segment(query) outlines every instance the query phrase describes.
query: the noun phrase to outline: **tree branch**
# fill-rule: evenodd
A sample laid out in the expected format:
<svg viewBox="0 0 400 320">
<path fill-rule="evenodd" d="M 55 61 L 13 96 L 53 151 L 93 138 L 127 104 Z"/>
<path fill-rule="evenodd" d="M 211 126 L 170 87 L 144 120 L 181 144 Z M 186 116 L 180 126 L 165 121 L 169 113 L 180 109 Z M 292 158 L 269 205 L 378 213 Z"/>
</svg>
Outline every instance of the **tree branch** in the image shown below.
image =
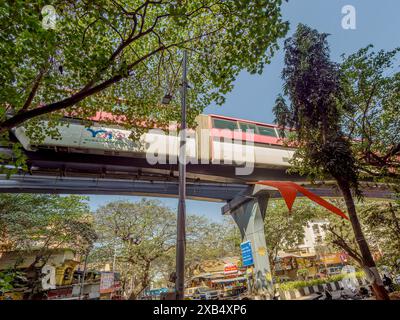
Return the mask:
<svg viewBox="0 0 400 320">
<path fill-rule="evenodd" d="M 45 72 L 45 68 L 42 68 L 39 72 L 35 79 L 31 90 L 26 101 L 23 106 L 18 112 L 18 113 L 22 113 L 26 111 L 28 109 L 32 102 L 35 96 L 41 81 Z"/>
<path fill-rule="evenodd" d="M 336 239 L 332 241 L 332 243 L 340 247 L 348 253 L 360 266 L 364 266 L 363 260 L 361 255 L 355 250 L 350 247 L 347 243 L 346 240 L 333 230 L 334 229 L 330 227 L 326 229 L 333 234 Z"/>
</svg>

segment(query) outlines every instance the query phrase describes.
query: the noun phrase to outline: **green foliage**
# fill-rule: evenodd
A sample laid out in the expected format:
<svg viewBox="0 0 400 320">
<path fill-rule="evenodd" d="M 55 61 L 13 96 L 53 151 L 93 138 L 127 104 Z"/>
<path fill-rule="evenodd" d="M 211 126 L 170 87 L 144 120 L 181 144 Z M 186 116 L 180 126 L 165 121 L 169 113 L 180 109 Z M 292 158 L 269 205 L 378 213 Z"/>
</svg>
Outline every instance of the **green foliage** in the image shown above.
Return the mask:
<svg viewBox="0 0 400 320">
<path fill-rule="evenodd" d="M 393 271 L 398 272 L 397 260 L 400 259 L 400 203 L 398 201 L 393 203 L 389 202 L 376 202 L 366 203 L 362 205 L 360 212 L 361 219 L 365 230 L 365 233 L 371 237 L 376 247 L 381 250 L 382 256 L 378 263 L 380 265 L 385 265 L 390 267 Z"/>
<path fill-rule="evenodd" d="M 294 142 L 298 148 L 291 163 L 295 166 L 292 170 L 308 176 L 312 179 L 324 179 L 331 177 L 344 182 L 358 192 L 358 173 L 354 157 L 351 150 L 351 146 L 341 130 L 341 111 L 343 107 L 339 102 L 341 91 L 339 65 L 331 61 L 329 57 L 329 47 L 327 41 L 327 34 L 321 33 L 300 23 L 294 35 L 285 41 L 285 66 L 282 72 L 282 77 L 284 81 L 284 93 L 290 102 L 289 107 L 282 96 L 278 96 L 274 110 L 276 120 L 281 128 L 287 127 L 296 129 L 296 134 L 293 138 Z"/>
<path fill-rule="evenodd" d="M 161 205 L 158 201 L 143 200 L 137 203 L 125 202 L 112 202 L 98 209 L 95 214 L 95 220 L 96 230 L 99 238 L 94 249 L 91 254 L 90 261 L 91 268 L 103 268 L 105 264 L 113 265 L 113 256 L 115 256 L 115 270 L 121 273 L 123 281 L 126 285 L 125 290 L 131 298 L 135 298 L 151 283 L 161 283 L 165 286 L 172 271 L 175 267 L 176 219 L 176 213 L 170 209 Z M 240 236 L 237 229 L 232 222 L 216 223 L 211 222 L 205 217 L 194 215 L 188 215 L 186 230 L 186 252 L 185 256 L 186 268 L 186 277 L 190 277 L 204 260 L 212 260 L 228 256 L 239 255 Z"/>
<path fill-rule="evenodd" d="M 241 239 L 239 230 L 231 218 L 229 217 L 221 223 L 211 222 L 208 218 L 192 215 L 188 217 L 187 257 L 186 264 L 187 275 L 190 277 L 195 268 L 196 268 L 200 265 L 202 261 L 209 260 L 215 260 L 229 256 L 240 256 L 240 247 Z"/>
<path fill-rule="evenodd" d="M 273 269 L 275 264 L 275 260 L 279 251 L 296 247 L 304 238 L 304 227 L 314 218 L 318 217 L 318 213 L 321 209 L 313 205 L 310 201 L 305 200 L 297 200 L 291 212 L 287 208 L 286 204 L 281 199 L 270 203 L 266 218 L 264 224 L 264 228 L 270 263 Z"/>
<path fill-rule="evenodd" d="M 140 202 L 134 203 L 123 201 L 112 202 L 98 209 L 95 214 L 95 224 L 97 233 L 99 238 L 95 248 L 92 252 L 90 259 L 92 266 L 102 268 L 107 263 L 112 264 L 115 255 L 115 269 L 121 271 L 121 275 L 124 282 L 128 284 L 132 282 L 129 292 L 130 298 L 135 298 L 146 288 L 150 285 L 150 282 L 154 276 L 153 269 L 158 260 L 165 258 L 175 245 L 176 227 L 175 213 L 170 209 L 160 205 L 159 201 L 152 201 L 143 199 Z"/>
<path fill-rule="evenodd" d="M 152 127 L 156 123 L 160 126 L 180 119 L 179 102 L 181 65 L 183 50 L 187 50 L 189 55 L 189 81 L 191 85 L 188 95 L 188 122 L 193 125 L 195 116 L 211 103 L 223 104 L 226 93 L 232 90 L 234 80 L 242 69 L 254 73 L 260 73 L 278 48 L 277 40 L 286 34 L 289 25 L 282 20 L 280 9 L 282 0 L 233 0 L 221 1 L 201 0 L 179 1 L 175 0 L 157 1 L 138 0 L 120 1 L 19 1 L 4 1 L 0 11 L 0 53 L 2 57 L 0 65 L 0 133 L 24 122 L 31 139 L 40 140 L 44 135 L 57 136 L 56 123 L 66 113 L 85 118 L 94 115 L 96 111 L 103 110 L 126 118 L 126 127 L 135 131 L 143 130 L 138 126 Z M 41 10 L 47 4 L 52 4 L 57 12 L 55 29 L 43 29 Z M 167 92 L 175 97 L 169 107 L 160 104 L 160 100 Z M 50 120 L 49 126 L 44 126 L 40 119 Z"/>
<path fill-rule="evenodd" d="M 186 237 L 185 268 L 185 274 L 188 279 L 193 276 L 195 271 L 201 272 L 202 263 L 208 260 L 217 260 L 224 257 L 240 256 L 240 247 L 241 239 L 239 230 L 230 218 L 220 223 L 211 222 L 207 217 L 192 214 L 187 216 Z M 167 279 L 171 272 L 175 267 L 175 247 L 169 253 L 168 257 L 160 261 L 156 266 L 160 273 L 164 274 L 164 280 Z"/>
<path fill-rule="evenodd" d="M 279 284 L 279 289 L 284 291 L 291 290 L 299 289 L 305 287 L 317 285 L 320 285 L 337 281 L 340 281 L 349 276 L 348 274 L 337 274 L 339 275 L 334 275 L 326 278 L 314 279 L 310 280 L 292 281 L 287 282 Z M 359 279 L 364 277 L 364 272 L 360 271 L 355 273 L 355 276 Z"/>
<path fill-rule="evenodd" d="M 28 251 L 36 250 L 38 262 L 42 260 L 45 261 L 51 253 L 51 248 L 69 248 L 77 251 L 82 252 L 92 245 L 96 238 L 93 228 L 88 204 L 85 201 L 87 198 L 73 195 L 69 196 L 47 195 L 17 194 L 0 194 L 0 251 L 19 251 L 22 253 Z"/>
<path fill-rule="evenodd" d="M 351 146 L 358 141 L 352 141 L 347 134 L 353 130 L 347 130 L 343 125 L 345 115 L 353 112 L 354 108 L 352 96 L 347 96 L 354 84 L 361 83 L 361 93 L 365 94 L 363 85 L 365 73 L 353 73 L 354 79 L 347 79 L 344 70 L 330 60 L 327 34 L 322 34 L 300 23 L 294 35 L 285 41 L 285 66 L 282 73 L 282 77 L 284 81 L 284 93 L 290 101 L 290 107 L 283 103 L 279 97 L 274 112 L 281 127 L 288 126 L 297 130 L 294 139 L 297 149 L 292 160 L 293 170 L 305 175 L 313 179 L 324 179 L 334 178 L 343 195 L 351 224 L 360 250 L 360 255 L 349 247 L 345 249 L 353 258 L 372 272 L 375 267 L 375 263 L 361 228 L 355 207 L 353 195 L 362 198 L 359 182 L 361 172 L 358 158 L 359 154 L 355 153 Z M 387 293 L 379 283 L 379 277 L 375 277 L 376 284 L 375 288 L 378 299 L 388 299 Z M 396 158 L 400 152 L 400 144 L 385 146 L 390 149 L 389 156 L 385 155 L 384 162 L 392 155 Z M 383 54 L 374 62 L 386 64 L 393 53 Z M 371 70 L 372 77 L 379 78 L 380 74 L 377 70 Z M 352 83 L 345 88 L 344 84 L 346 81 Z M 368 114 L 369 105 L 362 114 Z M 392 165 L 387 165 L 388 171 L 392 171 Z M 346 246 L 345 242 L 340 240 L 342 248 Z M 364 121 L 359 119 L 353 119 L 357 121 Z M 389 122 L 393 124 L 392 118 Z M 367 105 L 369 104 L 367 95 Z"/>
<path fill-rule="evenodd" d="M 361 225 L 370 247 L 372 251 L 381 253 L 381 258 L 375 262 L 380 265 L 389 266 L 394 272 L 398 267 L 396 262 L 400 257 L 400 206 L 398 202 L 374 201 L 370 201 L 372 200 L 357 204 L 357 210 Z M 332 244 L 334 248 L 341 250 L 345 250 L 361 267 L 363 263 L 361 255 L 358 246 L 351 228 L 349 224 L 333 216 L 325 216 L 330 222 L 327 231 L 326 241 Z M 342 201 L 336 201 L 337 207 L 343 207 L 344 205 Z"/>
<path fill-rule="evenodd" d="M 306 268 L 301 269 L 297 270 L 297 277 L 299 278 L 306 279 L 309 274 L 309 270 Z"/>
<path fill-rule="evenodd" d="M 389 181 L 394 179 L 399 180 L 400 156 L 400 90 L 400 75 L 398 61 L 400 47 L 390 51 L 372 51 L 374 46 L 370 45 L 348 56 L 344 56 L 341 65 L 341 87 L 343 92 L 341 99 L 346 107 L 342 119 L 344 130 L 349 140 L 358 139 L 352 146 L 357 157 L 357 163 L 364 175 L 372 176 L 378 181 L 383 179 Z"/>
<path fill-rule="evenodd" d="M 337 64 L 330 61 L 327 36 L 300 24 L 294 36 L 285 41 L 285 67 L 281 75 L 285 82 L 284 93 L 290 102 L 289 106 L 282 95 L 278 96 L 274 110 L 276 121 L 282 128 L 285 126 L 296 129 L 296 135 L 288 139 L 299 147 L 292 162 L 294 166 L 293 171 L 309 176 L 313 179 L 330 176 L 340 180 L 346 180 L 354 191 L 358 191 L 358 177 L 372 177 L 377 181 L 399 182 L 400 161 L 400 119 L 399 115 L 400 109 L 400 74 L 397 62 L 400 48 L 389 51 L 371 51 L 374 46 L 370 45 L 348 56 L 342 56 L 342 62 Z"/>
<path fill-rule="evenodd" d="M 4 148 L 3 150 L 9 149 L 11 152 L 0 151 L 0 174 L 6 174 L 8 178 L 12 174 L 17 173 L 21 171 L 26 171 L 28 168 L 26 164 L 26 157 L 22 147 L 20 143 L 11 143 L 9 140 L 9 136 L 8 132 L 0 135 L 0 148 Z M 5 164 L 12 164 L 10 165 L 3 165 Z"/>
<path fill-rule="evenodd" d="M 4 293 L 12 291 L 17 285 L 15 284 L 16 280 L 23 279 L 21 280 L 25 280 L 24 273 L 19 271 L 11 270 L 7 269 L 9 270 L 6 270 L 0 271 L 0 293 L 4 294 Z"/>
</svg>

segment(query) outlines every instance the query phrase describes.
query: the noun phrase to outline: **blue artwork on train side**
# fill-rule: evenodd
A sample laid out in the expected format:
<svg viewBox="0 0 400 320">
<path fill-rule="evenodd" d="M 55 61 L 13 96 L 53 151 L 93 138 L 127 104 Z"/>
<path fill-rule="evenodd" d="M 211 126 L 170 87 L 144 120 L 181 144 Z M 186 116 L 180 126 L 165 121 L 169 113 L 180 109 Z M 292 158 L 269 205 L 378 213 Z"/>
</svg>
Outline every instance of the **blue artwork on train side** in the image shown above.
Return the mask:
<svg viewBox="0 0 400 320">
<path fill-rule="evenodd" d="M 116 132 L 114 136 L 112 131 L 108 131 L 103 129 L 97 130 L 95 130 L 91 128 L 86 128 L 86 130 L 90 132 L 93 138 L 98 137 L 104 139 L 110 139 L 110 140 L 114 138 L 118 140 L 121 140 L 126 138 L 125 134 L 121 132 Z"/>
<path fill-rule="evenodd" d="M 92 135 L 92 137 L 97 137 L 99 135 L 100 138 L 105 138 L 112 139 L 112 132 L 101 129 L 99 130 L 94 130 L 91 128 L 86 128 L 86 130 L 90 132 Z"/>
</svg>

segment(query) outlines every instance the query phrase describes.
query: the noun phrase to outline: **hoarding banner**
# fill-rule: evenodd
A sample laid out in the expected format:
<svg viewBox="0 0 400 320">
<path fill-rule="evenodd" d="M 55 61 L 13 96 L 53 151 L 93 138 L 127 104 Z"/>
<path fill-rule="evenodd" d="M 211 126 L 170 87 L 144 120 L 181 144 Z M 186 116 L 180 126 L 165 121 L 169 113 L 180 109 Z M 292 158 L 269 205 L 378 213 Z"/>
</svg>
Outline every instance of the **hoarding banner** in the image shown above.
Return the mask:
<svg viewBox="0 0 400 320">
<path fill-rule="evenodd" d="M 112 272 L 103 272 L 101 273 L 100 288 L 100 293 L 110 293 L 114 291 L 114 273 Z"/>
</svg>

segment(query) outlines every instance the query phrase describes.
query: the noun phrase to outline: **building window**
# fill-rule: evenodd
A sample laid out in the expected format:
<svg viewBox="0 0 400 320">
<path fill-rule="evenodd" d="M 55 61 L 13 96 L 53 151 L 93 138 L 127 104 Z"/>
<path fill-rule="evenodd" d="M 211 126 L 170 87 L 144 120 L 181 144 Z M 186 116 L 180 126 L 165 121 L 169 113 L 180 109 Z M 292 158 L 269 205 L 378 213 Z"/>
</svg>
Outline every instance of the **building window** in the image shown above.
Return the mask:
<svg viewBox="0 0 400 320">
<path fill-rule="evenodd" d="M 318 224 L 314 224 L 312 227 L 314 234 L 319 235 L 320 233 L 320 229 Z"/>
</svg>

